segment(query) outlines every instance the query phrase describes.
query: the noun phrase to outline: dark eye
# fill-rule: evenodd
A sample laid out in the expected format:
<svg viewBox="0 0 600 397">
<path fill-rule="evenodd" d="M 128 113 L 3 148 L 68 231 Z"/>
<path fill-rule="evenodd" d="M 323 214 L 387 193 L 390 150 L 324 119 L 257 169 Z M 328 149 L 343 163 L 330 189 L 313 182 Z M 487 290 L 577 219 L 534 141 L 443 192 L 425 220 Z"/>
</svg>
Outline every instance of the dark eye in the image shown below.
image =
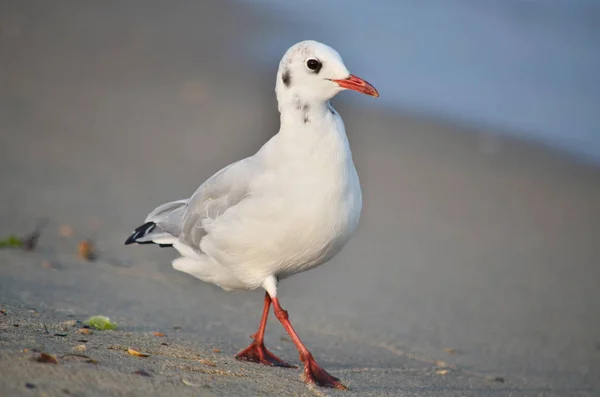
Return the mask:
<svg viewBox="0 0 600 397">
<path fill-rule="evenodd" d="M 318 73 L 322 66 L 322 63 L 315 59 L 309 59 L 306 64 L 309 69 L 314 71 Z"/>
</svg>

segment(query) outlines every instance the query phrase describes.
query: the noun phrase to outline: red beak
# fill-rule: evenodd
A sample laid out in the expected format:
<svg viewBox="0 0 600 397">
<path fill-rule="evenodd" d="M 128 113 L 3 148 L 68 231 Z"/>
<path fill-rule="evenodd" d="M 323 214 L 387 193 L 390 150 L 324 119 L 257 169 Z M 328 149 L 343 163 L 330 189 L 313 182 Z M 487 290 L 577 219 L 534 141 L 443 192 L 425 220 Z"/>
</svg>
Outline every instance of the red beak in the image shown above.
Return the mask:
<svg viewBox="0 0 600 397">
<path fill-rule="evenodd" d="M 351 74 L 348 78 L 344 79 L 332 79 L 331 81 L 335 82 L 340 86 L 347 89 L 353 90 L 357 92 L 376 97 L 379 97 L 379 93 L 371 84 L 364 80 Z"/>
</svg>

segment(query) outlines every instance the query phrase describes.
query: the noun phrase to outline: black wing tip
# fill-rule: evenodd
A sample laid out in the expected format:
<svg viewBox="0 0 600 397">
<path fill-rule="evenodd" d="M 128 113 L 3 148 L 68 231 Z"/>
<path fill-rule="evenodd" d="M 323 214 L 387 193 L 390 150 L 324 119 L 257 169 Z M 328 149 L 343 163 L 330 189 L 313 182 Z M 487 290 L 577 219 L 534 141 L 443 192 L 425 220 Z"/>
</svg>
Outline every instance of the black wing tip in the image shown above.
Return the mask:
<svg viewBox="0 0 600 397">
<path fill-rule="evenodd" d="M 144 242 L 137 242 L 136 240 L 140 237 L 141 237 L 150 232 L 151 232 L 155 225 L 155 223 L 153 222 L 146 222 L 146 223 L 136 228 L 134 231 L 128 238 L 125 242 L 124 245 L 129 245 L 134 243 L 143 244 L 152 244 L 153 242 L 152 241 Z"/>
</svg>

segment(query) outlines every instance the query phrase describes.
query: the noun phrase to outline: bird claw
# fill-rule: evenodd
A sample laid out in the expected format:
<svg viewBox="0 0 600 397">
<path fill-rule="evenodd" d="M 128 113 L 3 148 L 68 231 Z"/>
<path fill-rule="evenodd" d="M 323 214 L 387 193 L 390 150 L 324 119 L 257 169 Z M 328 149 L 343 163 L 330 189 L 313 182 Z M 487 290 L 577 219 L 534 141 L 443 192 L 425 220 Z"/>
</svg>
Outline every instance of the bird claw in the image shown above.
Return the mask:
<svg viewBox="0 0 600 397">
<path fill-rule="evenodd" d="M 304 364 L 304 370 L 305 382 L 308 383 L 314 384 L 318 386 L 325 387 L 334 388 L 347 391 L 348 387 L 342 384 L 339 379 L 333 376 L 328 373 L 317 364 L 315 360 L 311 358 L 307 360 Z"/>
<path fill-rule="evenodd" d="M 286 362 L 280 359 L 272 353 L 262 344 L 257 343 L 253 342 L 250 346 L 238 353 L 235 357 L 237 360 L 253 362 L 269 366 L 273 366 L 289 368 L 297 368 L 297 366 L 289 364 Z"/>
</svg>

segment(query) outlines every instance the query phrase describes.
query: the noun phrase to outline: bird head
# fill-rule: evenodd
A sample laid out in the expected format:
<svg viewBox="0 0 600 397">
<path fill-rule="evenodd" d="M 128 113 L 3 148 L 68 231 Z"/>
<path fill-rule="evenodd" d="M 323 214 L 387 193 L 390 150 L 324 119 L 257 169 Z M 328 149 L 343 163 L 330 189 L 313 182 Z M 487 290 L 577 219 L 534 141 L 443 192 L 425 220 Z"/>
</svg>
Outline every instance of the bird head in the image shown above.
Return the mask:
<svg viewBox="0 0 600 397">
<path fill-rule="evenodd" d="M 371 84 L 356 76 L 350 74 L 338 52 L 332 48 L 319 42 L 308 40 L 296 44 L 289 48 L 282 58 L 277 75 L 276 90 L 278 101 L 282 102 L 287 98 L 300 98 L 304 101 L 315 102 L 313 101 L 325 102 L 331 99 L 340 92 L 348 89 L 378 98 L 379 93 Z"/>
</svg>

